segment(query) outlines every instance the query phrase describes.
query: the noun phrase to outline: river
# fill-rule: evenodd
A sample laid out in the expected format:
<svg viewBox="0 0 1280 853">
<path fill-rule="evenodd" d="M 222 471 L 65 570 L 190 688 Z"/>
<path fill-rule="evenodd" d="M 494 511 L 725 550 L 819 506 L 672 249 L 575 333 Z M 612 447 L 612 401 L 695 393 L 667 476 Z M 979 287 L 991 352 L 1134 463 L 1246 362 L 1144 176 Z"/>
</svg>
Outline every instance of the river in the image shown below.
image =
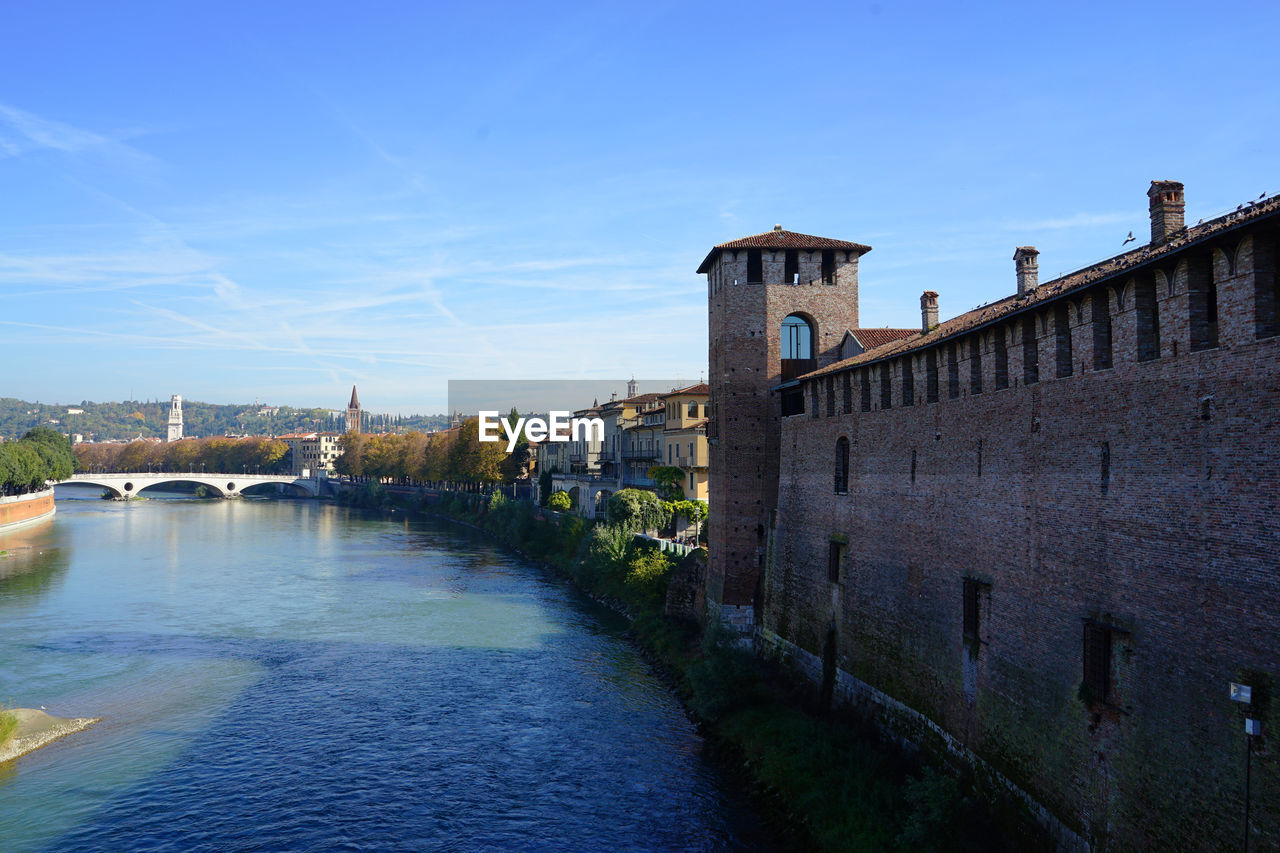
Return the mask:
<svg viewBox="0 0 1280 853">
<path fill-rule="evenodd" d="M 58 515 L 49 522 L 0 536 L 0 660 L 0 701 L 12 707 L 41 707 L 58 716 L 101 716 L 98 726 L 0 766 L 0 847 L 7 851 L 44 850 L 746 850 L 769 849 L 769 841 L 740 790 L 718 768 L 675 699 L 623 635 L 625 623 L 538 568 L 456 524 L 386 519 L 310 501 L 156 499 L 124 503 L 98 500 L 94 491 L 59 487 Z"/>
</svg>

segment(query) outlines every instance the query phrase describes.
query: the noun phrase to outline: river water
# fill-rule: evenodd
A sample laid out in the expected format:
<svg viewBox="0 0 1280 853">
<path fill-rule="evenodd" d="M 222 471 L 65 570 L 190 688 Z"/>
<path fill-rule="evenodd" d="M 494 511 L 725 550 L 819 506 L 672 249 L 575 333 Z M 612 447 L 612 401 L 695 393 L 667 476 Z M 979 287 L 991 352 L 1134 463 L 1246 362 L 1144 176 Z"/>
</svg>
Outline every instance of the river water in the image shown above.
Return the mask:
<svg viewBox="0 0 1280 853">
<path fill-rule="evenodd" d="M 769 847 L 747 801 L 704 754 L 704 744 L 661 682 L 623 637 L 623 622 L 545 572 L 455 524 L 373 518 L 332 505 L 302 501 L 215 501 L 160 499 L 122 503 L 59 487 L 58 515 L 49 522 L 0 536 L 0 674 L 0 702 L 66 716 L 101 716 L 98 726 L 0 766 L 0 850 L 749 850 Z"/>
</svg>

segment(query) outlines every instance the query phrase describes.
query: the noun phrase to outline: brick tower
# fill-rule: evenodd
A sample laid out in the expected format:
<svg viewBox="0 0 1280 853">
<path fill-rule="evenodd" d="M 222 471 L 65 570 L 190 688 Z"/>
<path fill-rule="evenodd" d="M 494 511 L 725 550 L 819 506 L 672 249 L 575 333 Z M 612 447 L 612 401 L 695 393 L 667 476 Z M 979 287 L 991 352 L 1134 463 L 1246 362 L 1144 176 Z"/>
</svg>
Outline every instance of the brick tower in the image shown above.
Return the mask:
<svg viewBox="0 0 1280 853">
<path fill-rule="evenodd" d="M 358 433 L 362 432 L 362 414 L 356 391 L 356 386 L 353 385 L 352 393 L 347 410 L 346 417 L 346 431 L 351 432 Z"/>
<path fill-rule="evenodd" d="M 845 333 L 858 327 L 858 259 L 871 248 L 862 244 L 790 232 L 777 226 L 771 231 L 714 246 L 696 272 L 707 274 L 709 303 L 710 471 L 709 566 L 706 595 L 709 613 L 745 632 L 753 626 L 757 585 L 764 566 L 768 533 L 778 494 L 778 424 L 785 396 L 789 412 L 804 404 L 797 391 L 789 394 L 785 383 L 802 374 L 838 360 Z"/>
</svg>

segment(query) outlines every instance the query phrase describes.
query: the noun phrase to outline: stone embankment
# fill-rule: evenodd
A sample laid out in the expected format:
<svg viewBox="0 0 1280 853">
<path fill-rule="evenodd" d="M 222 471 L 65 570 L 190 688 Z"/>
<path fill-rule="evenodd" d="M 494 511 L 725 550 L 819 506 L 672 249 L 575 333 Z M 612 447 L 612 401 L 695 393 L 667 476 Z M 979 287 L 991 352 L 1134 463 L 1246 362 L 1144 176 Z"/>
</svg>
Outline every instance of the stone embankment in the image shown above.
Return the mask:
<svg viewBox="0 0 1280 853">
<path fill-rule="evenodd" d="M 43 491 L 24 495 L 0 497 L 0 532 L 23 525 L 39 521 L 52 516 L 55 511 L 54 490 L 50 488 Z"/>
</svg>

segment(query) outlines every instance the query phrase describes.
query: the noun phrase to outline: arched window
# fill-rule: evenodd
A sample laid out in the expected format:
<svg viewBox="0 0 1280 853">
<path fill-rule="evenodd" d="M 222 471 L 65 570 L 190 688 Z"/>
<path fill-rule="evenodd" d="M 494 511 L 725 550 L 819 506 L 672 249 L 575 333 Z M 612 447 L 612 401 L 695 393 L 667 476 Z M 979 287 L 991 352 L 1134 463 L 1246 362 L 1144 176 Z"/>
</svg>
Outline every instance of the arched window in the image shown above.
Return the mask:
<svg viewBox="0 0 1280 853">
<path fill-rule="evenodd" d="M 834 490 L 836 494 L 847 494 L 848 490 L 849 470 L 849 439 L 842 437 L 837 440 L 835 464 Z"/>
<path fill-rule="evenodd" d="M 809 321 L 800 315 L 792 314 L 785 318 L 781 325 L 780 347 L 781 351 L 781 377 L 784 382 L 817 368 L 814 352 L 814 331 Z"/>
<path fill-rule="evenodd" d="M 808 323 L 802 316 L 792 314 L 785 318 L 782 324 L 782 359 L 808 359 L 813 357 L 812 344 L 812 330 Z"/>
</svg>

